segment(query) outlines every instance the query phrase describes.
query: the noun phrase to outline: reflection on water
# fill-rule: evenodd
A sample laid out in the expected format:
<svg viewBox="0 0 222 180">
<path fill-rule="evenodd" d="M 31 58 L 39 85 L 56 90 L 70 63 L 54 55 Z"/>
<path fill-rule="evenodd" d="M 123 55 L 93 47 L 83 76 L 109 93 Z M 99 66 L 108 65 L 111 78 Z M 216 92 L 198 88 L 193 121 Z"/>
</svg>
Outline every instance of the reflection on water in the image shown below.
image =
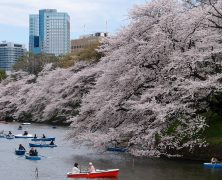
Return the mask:
<svg viewBox="0 0 222 180">
<path fill-rule="evenodd" d="M 44 134 L 57 137 L 55 143 L 59 146 L 56 148 L 38 148 L 39 154 L 42 155 L 42 160 L 36 161 L 25 160 L 24 156 L 19 157 L 14 154 L 14 151 L 21 142 L 29 151 L 28 144 L 31 141 L 27 139 L 16 139 L 8 140 L 0 137 L 0 158 L 1 162 L 0 167 L 0 180 L 56 180 L 62 180 L 67 179 L 65 174 L 71 170 L 74 162 L 78 162 L 81 170 L 87 170 L 89 161 L 93 163 L 97 169 L 120 169 L 120 174 L 118 180 L 211 180 L 209 179 L 218 180 L 222 179 L 222 170 L 218 169 L 204 169 L 201 162 L 167 160 L 147 158 L 134 158 L 131 156 L 124 154 L 109 152 L 100 153 L 86 147 L 78 145 L 73 145 L 65 140 L 64 139 L 64 135 L 69 131 L 68 128 L 58 127 L 54 129 L 50 126 L 44 125 L 39 125 L 23 126 L 23 130 L 19 132 L 18 128 L 19 124 L 15 123 L 11 124 L 0 124 L 0 130 L 10 131 L 14 134 L 19 134 L 25 130 L 32 134 L 36 134 L 40 136 Z M 38 171 L 38 176 L 37 178 L 36 168 Z M 117 180 L 116 178 L 111 180 Z"/>
</svg>

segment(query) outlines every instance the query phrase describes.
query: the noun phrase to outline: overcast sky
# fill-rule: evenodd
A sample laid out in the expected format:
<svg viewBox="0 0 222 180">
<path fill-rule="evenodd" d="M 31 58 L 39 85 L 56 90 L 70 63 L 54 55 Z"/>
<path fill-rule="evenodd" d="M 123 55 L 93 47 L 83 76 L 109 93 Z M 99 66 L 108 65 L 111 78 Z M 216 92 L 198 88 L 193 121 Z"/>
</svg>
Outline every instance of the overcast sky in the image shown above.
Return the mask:
<svg viewBox="0 0 222 180">
<path fill-rule="evenodd" d="M 20 43 L 25 44 L 28 49 L 28 33 L 29 31 L 28 26 L 29 14 L 38 14 L 38 10 L 47 8 L 56 9 L 60 12 L 66 12 L 70 15 L 71 23 L 71 39 L 80 37 L 80 35 L 93 33 L 98 32 L 104 32 L 106 29 L 106 20 L 107 22 L 107 28 L 108 32 L 114 33 L 118 31 L 123 26 L 128 23 L 128 10 L 132 8 L 135 4 L 144 4 L 147 0 L 0 0 L 0 41 L 6 40 L 7 41 Z"/>
</svg>

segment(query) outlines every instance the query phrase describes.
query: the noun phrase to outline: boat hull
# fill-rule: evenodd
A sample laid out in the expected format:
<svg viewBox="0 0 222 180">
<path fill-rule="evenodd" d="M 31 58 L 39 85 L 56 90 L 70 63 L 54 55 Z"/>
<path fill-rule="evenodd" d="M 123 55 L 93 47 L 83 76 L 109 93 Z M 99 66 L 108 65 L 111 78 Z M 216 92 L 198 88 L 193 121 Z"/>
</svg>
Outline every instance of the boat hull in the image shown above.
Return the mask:
<svg viewBox="0 0 222 180">
<path fill-rule="evenodd" d="M 210 163 L 204 163 L 204 167 L 209 168 L 222 168 L 222 163 L 214 163 L 216 164 Z"/>
<path fill-rule="evenodd" d="M 23 150 L 17 150 L 19 149 L 15 150 L 15 154 L 18 155 L 25 155 L 25 152 L 27 151 Z"/>
<path fill-rule="evenodd" d="M 5 137 L 7 139 L 14 139 L 14 136 L 12 135 L 8 136 L 7 134 Z"/>
<path fill-rule="evenodd" d="M 33 138 L 33 135 L 31 134 L 25 135 L 19 134 L 14 136 L 16 137 L 14 138 Z"/>
<path fill-rule="evenodd" d="M 33 156 L 25 155 L 25 158 L 31 160 L 41 160 L 41 157 L 39 156 Z"/>
<path fill-rule="evenodd" d="M 95 173 L 81 173 L 75 174 L 69 173 L 67 174 L 67 178 L 114 178 L 118 177 L 119 171 L 119 169 L 115 169 L 111 170 L 98 171 Z"/>
<path fill-rule="evenodd" d="M 55 141 L 55 138 L 53 137 L 49 137 L 47 138 L 34 138 L 30 140 L 32 141 Z"/>
<path fill-rule="evenodd" d="M 22 125 L 31 125 L 31 123 L 22 123 Z"/>
<path fill-rule="evenodd" d="M 6 135 L 2 134 L 1 133 L 0 138 L 5 138 L 5 136 Z"/>
<path fill-rule="evenodd" d="M 32 147 L 57 147 L 57 145 L 43 144 L 37 144 L 29 143 L 29 146 Z"/>
<path fill-rule="evenodd" d="M 107 151 L 121 152 L 126 152 L 129 150 L 127 148 L 115 147 L 109 147 L 108 146 Z"/>
</svg>

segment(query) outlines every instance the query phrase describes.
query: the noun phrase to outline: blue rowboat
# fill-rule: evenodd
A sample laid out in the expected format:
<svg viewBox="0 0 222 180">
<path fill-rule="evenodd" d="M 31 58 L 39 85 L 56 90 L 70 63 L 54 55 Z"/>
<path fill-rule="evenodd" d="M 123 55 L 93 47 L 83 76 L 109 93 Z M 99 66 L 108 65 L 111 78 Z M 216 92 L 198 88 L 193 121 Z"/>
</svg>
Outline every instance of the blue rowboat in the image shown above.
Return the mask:
<svg viewBox="0 0 222 180">
<path fill-rule="evenodd" d="M 29 143 L 29 146 L 32 147 L 57 147 L 57 145 L 43 144 L 37 144 Z"/>
<path fill-rule="evenodd" d="M 25 156 L 26 159 L 33 160 L 41 160 L 41 157 L 39 156 L 31 156 L 27 154 Z"/>
<path fill-rule="evenodd" d="M 15 134 L 15 138 L 33 138 L 33 135 L 31 134 L 26 135 L 20 134 L 16 135 Z"/>
<path fill-rule="evenodd" d="M 6 135 L 4 134 L 0 134 L 0 138 L 5 138 Z"/>
<path fill-rule="evenodd" d="M 129 150 L 127 148 L 117 147 L 109 147 L 105 150 L 109 151 L 120 152 L 126 152 Z"/>
<path fill-rule="evenodd" d="M 6 137 L 5 135 L 6 139 L 14 139 L 14 135 L 6 135 Z"/>
<path fill-rule="evenodd" d="M 204 163 L 204 165 L 203 163 L 204 167 L 209 168 L 222 168 L 222 163 Z"/>
<path fill-rule="evenodd" d="M 22 150 L 16 149 L 15 152 L 16 155 L 24 155 L 26 151 L 27 150 Z"/>
<path fill-rule="evenodd" d="M 45 138 L 34 138 L 30 140 L 32 141 L 55 141 L 55 137 L 49 137 Z"/>
</svg>

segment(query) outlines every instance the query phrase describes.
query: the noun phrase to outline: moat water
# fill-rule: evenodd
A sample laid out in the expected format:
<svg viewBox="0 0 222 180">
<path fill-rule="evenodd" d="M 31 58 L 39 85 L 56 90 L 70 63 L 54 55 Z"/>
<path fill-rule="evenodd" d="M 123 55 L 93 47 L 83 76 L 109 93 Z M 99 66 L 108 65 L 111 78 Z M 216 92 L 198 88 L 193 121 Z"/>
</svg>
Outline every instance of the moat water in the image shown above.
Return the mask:
<svg viewBox="0 0 222 180">
<path fill-rule="evenodd" d="M 55 148 L 38 148 L 39 153 L 43 158 L 39 161 L 26 160 L 24 156 L 20 157 L 16 156 L 14 152 L 20 143 L 29 151 L 28 143 L 31 141 L 28 139 L 15 139 L 9 140 L 4 138 L 0 138 L 0 180 L 62 180 L 67 179 L 66 175 L 72 168 L 74 162 L 78 162 L 82 170 L 87 169 L 89 162 L 93 162 L 97 169 L 109 169 L 116 168 L 120 169 L 120 174 L 118 180 L 212 180 L 218 180 L 222 179 L 222 169 L 207 169 L 203 167 L 202 162 L 175 160 L 167 160 L 152 158 L 137 158 L 126 154 L 109 152 L 99 152 L 94 149 L 89 149 L 88 147 L 75 144 L 73 144 L 65 139 L 65 135 L 69 132 L 69 128 L 59 127 L 53 130 L 52 126 L 33 124 L 29 126 L 23 126 L 23 130 L 18 130 L 19 123 L 11 123 L 7 124 L 0 124 L 0 131 L 3 130 L 6 132 L 10 131 L 14 134 L 21 134 L 25 130 L 32 134 L 36 134 L 41 137 L 43 133 L 47 136 L 52 136 L 56 137 L 55 143 L 59 146 Z M 37 171 L 38 169 L 38 177 L 37 175 Z"/>
</svg>

